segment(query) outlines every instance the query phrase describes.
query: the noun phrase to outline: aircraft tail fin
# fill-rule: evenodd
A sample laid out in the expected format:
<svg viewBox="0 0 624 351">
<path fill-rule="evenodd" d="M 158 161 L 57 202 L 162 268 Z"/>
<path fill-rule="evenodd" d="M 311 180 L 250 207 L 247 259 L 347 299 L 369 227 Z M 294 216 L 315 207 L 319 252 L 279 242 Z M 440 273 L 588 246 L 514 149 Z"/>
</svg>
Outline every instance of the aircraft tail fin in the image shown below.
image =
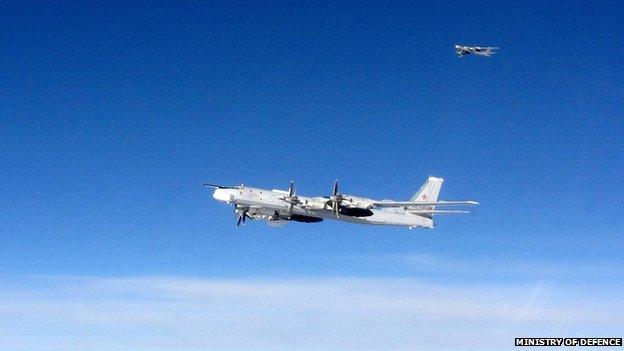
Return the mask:
<svg viewBox="0 0 624 351">
<path fill-rule="evenodd" d="M 428 179 L 421 187 L 412 197 L 410 200 L 412 202 L 433 202 L 437 201 L 444 179 L 435 177 L 429 177 Z"/>
<path fill-rule="evenodd" d="M 421 202 L 425 203 L 430 202 L 436 202 L 438 198 L 442 185 L 444 181 L 442 178 L 432 177 L 430 176 L 428 179 L 412 197 L 409 201 L 416 203 Z M 433 214 L 436 212 L 430 212 L 426 213 L 413 213 L 415 214 L 432 220 Z M 435 211 L 435 206 L 426 205 L 422 208 L 428 211 Z M 431 222 L 432 227 L 434 222 Z"/>
</svg>

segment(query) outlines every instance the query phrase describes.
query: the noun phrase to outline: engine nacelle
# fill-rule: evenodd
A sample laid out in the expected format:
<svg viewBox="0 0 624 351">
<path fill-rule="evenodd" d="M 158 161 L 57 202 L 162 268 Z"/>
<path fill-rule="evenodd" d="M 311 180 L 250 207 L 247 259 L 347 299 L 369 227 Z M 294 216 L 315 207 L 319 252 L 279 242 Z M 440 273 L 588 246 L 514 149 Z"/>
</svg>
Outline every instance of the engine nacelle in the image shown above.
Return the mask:
<svg viewBox="0 0 624 351">
<path fill-rule="evenodd" d="M 373 206 L 372 202 L 368 199 L 356 197 L 349 196 L 345 196 L 347 197 L 344 197 L 340 204 L 341 206 L 349 208 L 366 209 L 371 209 Z"/>
<path fill-rule="evenodd" d="M 302 203 L 299 205 L 303 208 L 313 210 L 323 210 L 327 208 L 327 199 L 323 198 L 311 198 L 313 199 L 306 200 Z"/>
</svg>

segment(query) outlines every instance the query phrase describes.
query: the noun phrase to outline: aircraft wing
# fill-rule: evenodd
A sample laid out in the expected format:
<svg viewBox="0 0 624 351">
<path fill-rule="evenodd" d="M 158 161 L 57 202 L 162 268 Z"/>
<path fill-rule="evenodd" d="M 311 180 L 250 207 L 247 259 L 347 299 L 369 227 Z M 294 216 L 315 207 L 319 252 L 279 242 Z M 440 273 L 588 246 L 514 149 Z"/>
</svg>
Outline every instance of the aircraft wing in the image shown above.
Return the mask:
<svg viewBox="0 0 624 351">
<path fill-rule="evenodd" d="M 422 206 L 442 206 L 465 205 L 478 205 L 479 203 L 475 201 L 472 201 L 446 201 L 424 202 L 400 202 L 390 201 L 372 202 L 373 207 L 401 207 Z"/>
</svg>

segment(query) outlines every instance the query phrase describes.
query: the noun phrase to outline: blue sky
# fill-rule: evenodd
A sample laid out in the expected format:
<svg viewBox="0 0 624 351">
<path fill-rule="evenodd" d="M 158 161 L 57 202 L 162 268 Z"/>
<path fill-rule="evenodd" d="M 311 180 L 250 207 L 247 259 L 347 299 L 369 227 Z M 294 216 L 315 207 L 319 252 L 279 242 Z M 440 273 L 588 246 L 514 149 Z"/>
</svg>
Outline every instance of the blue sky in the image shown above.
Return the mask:
<svg viewBox="0 0 624 351">
<path fill-rule="evenodd" d="M 610 314 L 609 306 L 624 292 L 621 274 L 624 224 L 622 220 L 624 145 L 624 67 L 621 62 L 624 5 L 618 2 L 520 2 L 371 3 L 367 2 L 263 3 L 202 2 L 190 3 L 4 3 L 0 12 L 0 161 L 0 271 L 2 296 L 30 296 L 6 300 L 5 318 L 16 310 L 24 316 L 23 335 L 7 324 L 0 338 L 16 350 L 42 348 L 46 335 L 35 341 L 26 331 L 59 318 L 64 323 L 81 323 L 63 312 L 37 313 L 33 306 L 55 306 L 77 301 L 87 310 L 128 304 L 128 314 L 150 308 L 160 317 L 173 313 L 157 303 L 181 286 L 200 286 L 189 299 L 210 311 L 215 300 L 202 293 L 204 285 L 261 287 L 274 287 L 276 296 L 291 295 L 290 286 L 328 288 L 335 278 L 338 289 L 317 306 L 307 306 L 304 299 L 291 310 L 270 305 L 259 313 L 274 322 L 292 317 L 295 327 L 284 331 L 283 343 L 263 344 L 237 335 L 230 344 L 211 344 L 210 327 L 190 335 L 130 318 L 144 340 L 165 340 L 157 349 L 314 349 L 318 347 L 300 311 L 350 306 L 349 291 L 371 286 L 372 299 L 384 299 L 393 279 L 407 282 L 410 301 L 421 298 L 421 290 L 450 289 L 459 297 L 431 303 L 464 302 L 481 327 L 502 322 L 506 311 L 519 321 L 518 328 L 500 332 L 491 348 L 500 350 L 506 339 L 549 331 L 603 334 L 624 329 L 624 321 L 605 316 L 603 329 L 590 328 L 597 320 L 576 320 L 573 311 L 582 301 Z M 301 195 L 327 195 L 337 177 L 344 192 L 377 198 L 408 199 L 429 175 L 444 176 L 443 199 L 476 199 L 482 204 L 470 215 L 438 218 L 434 231 L 358 226 L 334 222 L 309 225 L 294 223 L 278 230 L 255 222 L 236 230 L 233 210 L 213 200 L 203 181 L 284 189 L 293 178 Z M 103 348 L 98 336 L 122 332 L 121 326 L 95 319 L 81 334 L 87 348 Z M 457 43 L 501 46 L 494 58 L 456 57 L 451 46 Z M 145 281 L 166 281 L 168 288 L 136 292 L 143 304 L 133 305 L 126 293 L 108 294 L 97 287 L 112 281 L 116 292 L 133 291 Z M 383 334 L 394 350 L 427 345 L 434 332 L 421 329 L 419 343 L 404 334 Z M 357 322 L 377 315 L 366 308 L 353 307 L 358 312 L 338 320 L 354 338 L 366 329 Z M 550 328 L 534 328 L 521 306 L 541 306 L 533 318 L 562 312 Z M 494 311 L 476 304 L 479 289 L 492 289 L 491 300 L 504 307 Z M 364 349 L 336 335 L 320 348 Z M 54 333 L 53 327 L 48 333 L 60 350 L 72 335 Z M 137 348 L 130 335 L 124 336 L 115 349 Z M 451 323 L 440 321 L 439 330 L 457 330 Z M 254 325 L 259 335 L 281 335 Z M 301 344 L 289 343 L 290 335 L 302 336 Z M 240 311 L 225 308 L 223 312 L 242 318 Z M 253 298 L 245 295 L 237 298 L 253 305 Z M 430 343 L 434 349 L 459 347 Z M 378 312 L 392 320 L 393 310 Z M 419 310 L 423 319 L 435 312 Z M 214 325 L 208 318 L 199 325 Z"/>
</svg>

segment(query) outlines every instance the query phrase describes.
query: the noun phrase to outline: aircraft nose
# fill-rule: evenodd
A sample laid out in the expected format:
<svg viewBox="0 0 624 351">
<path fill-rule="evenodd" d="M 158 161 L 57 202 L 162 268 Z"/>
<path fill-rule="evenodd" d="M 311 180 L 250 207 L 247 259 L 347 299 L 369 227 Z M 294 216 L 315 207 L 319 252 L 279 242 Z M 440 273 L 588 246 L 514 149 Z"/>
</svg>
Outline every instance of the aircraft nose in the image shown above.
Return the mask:
<svg viewBox="0 0 624 351">
<path fill-rule="evenodd" d="M 213 194 L 213 198 L 219 201 L 223 201 L 226 202 L 230 201 L 230 194 L 228 190 L 226 189 L 215 189 L 214 193 Z"/>
</svg>

